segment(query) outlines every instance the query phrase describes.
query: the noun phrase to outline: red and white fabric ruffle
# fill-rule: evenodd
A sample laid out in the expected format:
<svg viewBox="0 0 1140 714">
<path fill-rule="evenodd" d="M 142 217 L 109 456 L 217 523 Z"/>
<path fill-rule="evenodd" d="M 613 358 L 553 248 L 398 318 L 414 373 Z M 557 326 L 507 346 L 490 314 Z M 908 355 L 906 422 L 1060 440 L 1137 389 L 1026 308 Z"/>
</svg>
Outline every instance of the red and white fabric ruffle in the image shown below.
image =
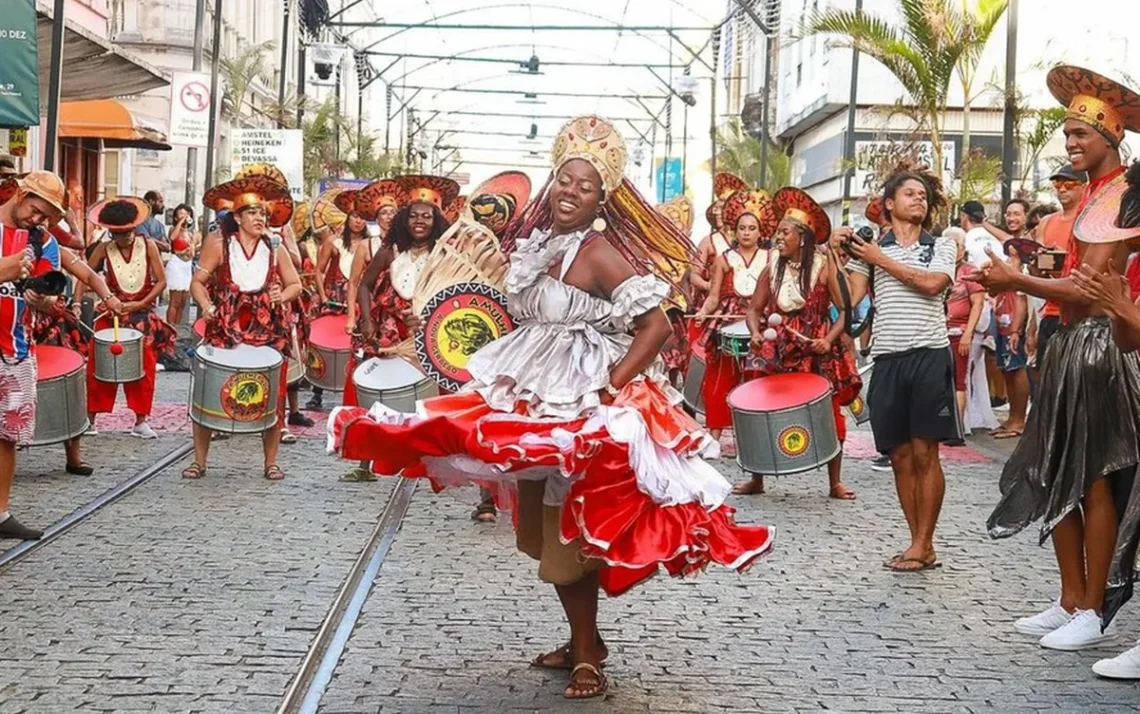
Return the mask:
<svg viewBox="0 0 1140 714">
<path fill-rule="evenodd" d="M 539 418 L 493 411 L 476 392 L 450 395 L 422 402 L 418 415 L 401 414 L 376 403 L 371 410 L 341 406 L 331 413 L 328 425 L 329 450 L 349 460 L 370 460 L 376 473 L 429 478 L 437 490 L 450 485 L 477 484 L 501 495 L 512 494 L 517 480 L 548 477 L 555 466 L 559 475 L 549 477 L 546 494 L 556 493 L 563 510 L 561 537 L 565 543 L 581 538 L 585 555 L 603 560 L 602 586 L 610 596 L 622 594 L 663 568 L 673 577 L 697 573 L 713 562 L 742 571 L 772 546 L 774 529 L 761 525 L 742 526 L 734 523 L 734 509 L 724 504 L 732 486 L 704 459 L 718 456 L 719 445 L 694 421 L 669 403 L 669 398 L 652 382 L 638 381 L 627 386 L 615 402 L 576 419 Z"/>
</svg>

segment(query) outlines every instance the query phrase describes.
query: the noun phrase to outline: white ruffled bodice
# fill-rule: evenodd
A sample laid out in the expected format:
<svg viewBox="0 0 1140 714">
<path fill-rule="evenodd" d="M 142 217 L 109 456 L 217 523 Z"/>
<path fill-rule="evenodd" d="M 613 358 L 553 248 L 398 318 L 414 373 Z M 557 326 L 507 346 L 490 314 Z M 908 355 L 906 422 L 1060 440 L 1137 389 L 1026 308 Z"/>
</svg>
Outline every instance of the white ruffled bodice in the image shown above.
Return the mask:
<svg viewBox="0 0 1140 714">
<path fill-rule="evenodd" d="M 467 364 L 474 380 L 467 388 L 476 390 L 493 409 L 512 413 L 520 402 L 527 404 L 527 415 L 537 417 L 577 418 L 600 405 L 600 392 L 609 382 L 611 368 L 625 356 L 634 339 L 630 332 L 636 318 L 659 307 L 669 293 L 669 286 L 652 275 L 630 277 L 613 291 L 612 300 L 601 299 L 551 276 L 548 269 L 561 260 L 563 277 L 587 234 L 581 232 L 550 238 L 548 233 L 536 231 L 530 239 L 521 241 L 512 257 L 506 283 L 509 309 L 518 326 L 514 332 L 482 348 Z M 658 359 L 646 374 L 677 400 L 681 398 L 668 384 L 663 364 Z"/>
</svg>

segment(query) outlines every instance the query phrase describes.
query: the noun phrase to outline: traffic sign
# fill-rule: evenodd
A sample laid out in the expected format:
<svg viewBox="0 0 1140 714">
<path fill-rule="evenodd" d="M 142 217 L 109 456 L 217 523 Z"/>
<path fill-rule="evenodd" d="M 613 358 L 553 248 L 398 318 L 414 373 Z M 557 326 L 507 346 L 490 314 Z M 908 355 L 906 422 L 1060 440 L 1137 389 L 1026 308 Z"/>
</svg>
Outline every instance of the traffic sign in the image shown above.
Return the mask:
<svg viewBox="0 0 1140 714">
<path fill-rule="evenodd" d="M 208 139 L 210 96 L 210 74 L 195 72 L 174 72 L 171 85 L 170 118 L 170 127 L 169 140 L 171 144 L 188 146 L 203 147 L 208 146 Z"/>
</svg>

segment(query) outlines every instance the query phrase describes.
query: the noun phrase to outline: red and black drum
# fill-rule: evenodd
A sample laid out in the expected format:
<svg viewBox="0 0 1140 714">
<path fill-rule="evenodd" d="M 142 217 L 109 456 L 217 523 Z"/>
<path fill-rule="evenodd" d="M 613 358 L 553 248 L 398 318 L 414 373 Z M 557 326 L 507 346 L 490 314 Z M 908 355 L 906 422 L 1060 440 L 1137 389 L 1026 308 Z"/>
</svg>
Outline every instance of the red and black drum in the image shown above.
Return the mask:
<svg viewBox="0 0 1140 714">
<path fill-rule="evenodd" d="M 809 471 L 824 465 L 841 452 L 842 446 L 837 435 L 830 382 L 822 376 L 805 373 L 790 373 L 763 377 L 746 383 L 733 390 L 728 397 L 737 443 L 737 462 L 745 472 L 763 475 L 785 475 Z"/>
</svg>

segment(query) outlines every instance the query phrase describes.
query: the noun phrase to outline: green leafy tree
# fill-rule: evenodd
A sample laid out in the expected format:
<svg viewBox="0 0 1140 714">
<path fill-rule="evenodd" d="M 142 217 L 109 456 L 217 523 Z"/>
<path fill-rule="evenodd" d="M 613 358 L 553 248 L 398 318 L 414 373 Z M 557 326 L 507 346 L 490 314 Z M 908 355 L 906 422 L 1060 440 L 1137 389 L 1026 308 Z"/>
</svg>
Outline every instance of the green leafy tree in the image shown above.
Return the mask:
<svg viewBox="0 0 1140 714">
<path fill-rule="evenodd" d="M 219 66 L 219 70 L 224 87 L 222 97 L 222 113 L 231 120 L 239 119 L 244 108 L 257 111 L 249 97 L 252 86 L 258 81 L 268 85 L 270 81 L 270 60 L 276 44 L 270 41 L 259 44 L 241 46 L 233 57 L 222 57 Z"/>
<path fill-rule="evenodd" d="M 770 143 L 767 155 L 767 169 L 765 183 L 761 185 L 761 166 L 762 142 L 744 131 L 740 118 L 733 118 L 724 126 L 717 130 L 718 151 L 717 156 L 717 168 L 738 175 L 750 185 L 770 192 L 790 184 L 791 178 L 791 160 L 782 147 L 774 143 Z"/>
<path fill-rule="evenodd" d="M 817 13 L 804 26 L 804 34 L 831 34 L 843 37 L 843 43 L 880 62 L 894 75 L 909 96 L 909 113 L 929 135 L 936 167 L 944 166 L 942 150 L 946 104 L 950 86 L 956 74 L 965 87 L 971 88 L 978 59 L 1005 8 L 1005 0 L 979 0 L 977 11 L 969 11 L 962 0 L 897 0 L 903 24 L 896 26 L 876 14 L 847 10 L 831 9 Z"/>
</svg>

